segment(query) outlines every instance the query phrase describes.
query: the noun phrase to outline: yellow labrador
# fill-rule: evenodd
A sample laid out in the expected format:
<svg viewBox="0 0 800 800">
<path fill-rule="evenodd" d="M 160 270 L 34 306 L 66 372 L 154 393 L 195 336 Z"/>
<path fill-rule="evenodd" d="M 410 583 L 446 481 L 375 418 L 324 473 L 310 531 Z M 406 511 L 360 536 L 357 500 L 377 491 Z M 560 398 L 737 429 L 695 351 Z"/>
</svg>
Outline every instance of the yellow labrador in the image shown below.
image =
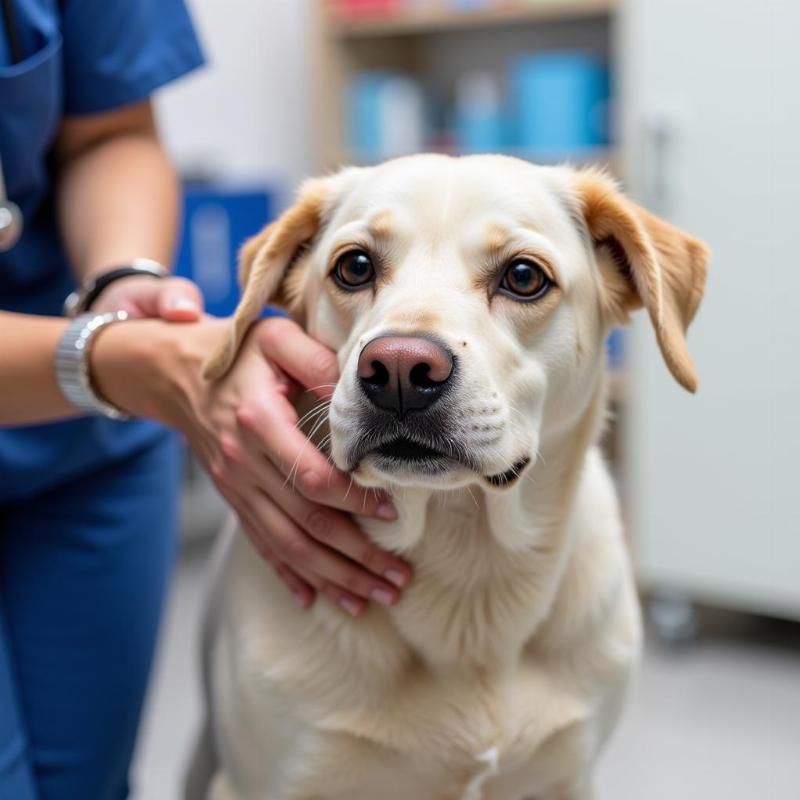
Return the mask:
<svg viewBox="0 0 800 800">
<path fill-rule="evenodd" d="M 351 619 L 324 602 L 303 613 L 243 536 L 233 538 L 222 573 L 220 603 L 208 640 L 209 703 L 215 748 L 215 773 L 207 796 L 216 800 L 581 800 L 591 796 L 591 768 L 616 721 L 640 645 L 639 613 L 614 490 L 596 445 L 605 414 L 604 343 L 610 328 L 644 305 L 667 365 L 677 381 L 692 392 L 697 381 L 684 336 L 703 294 L 708 252 L 703 244 L 629 202 L 603 173 L 537 166 L 502 156 L 449 157 L 425 154 L 307 182 L 294 206 L 244 248 L 241 270 L 245 289 L 230 335 L 208 365 L 210 378 L 225 373 L 247 329 L 267 302 L 279 298 L 312 335 L 338 352 L 341 374 L 329 410 L 331 458 L 360 484 L 390 489 L 400 513 L 398 522 L 360 521 L 375 542 L 410 559 L 416 576 L 396 608 L 371 608 L 363 618 Z"/>
</svg>

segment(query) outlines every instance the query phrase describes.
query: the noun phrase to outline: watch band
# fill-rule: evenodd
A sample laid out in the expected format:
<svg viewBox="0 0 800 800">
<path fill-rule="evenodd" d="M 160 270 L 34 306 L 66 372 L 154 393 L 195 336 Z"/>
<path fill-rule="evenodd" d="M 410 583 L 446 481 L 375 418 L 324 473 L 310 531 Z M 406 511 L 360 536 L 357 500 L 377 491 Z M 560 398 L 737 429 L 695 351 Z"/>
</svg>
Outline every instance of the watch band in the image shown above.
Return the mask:
<svg viewBox="0 0 800 800">
<path fill-rule="evenodd" d="M 97 394 L 92 385 L 89 363 L 89 357 L 96 334 L 104 327 L 112 323 L 129 319 L 126 311 L 95 315 L 89 314 L 72 319 L 59 341 L 55 355 L 55 373 L 58 384 L 66 399 L 74 406 L 90 414 L 99 414 L 117 420 L 128 420 L 130 416 L 103 399 Z"/>
<path fill-rule="evenodd" d="M 92 305 L 103 291 L 112 283 L 120 279 L 134 275 L 143 275 L 161 279 L 170 276 L 168 270 L 156 261 L 142 258 L 133 260 L 130 264 L 111 269 L 95 277 L 89 279 L 80 287 L 71 293 L 64 302 L 64 315 L 73 318 L 90 310 Z"/>
</svg>

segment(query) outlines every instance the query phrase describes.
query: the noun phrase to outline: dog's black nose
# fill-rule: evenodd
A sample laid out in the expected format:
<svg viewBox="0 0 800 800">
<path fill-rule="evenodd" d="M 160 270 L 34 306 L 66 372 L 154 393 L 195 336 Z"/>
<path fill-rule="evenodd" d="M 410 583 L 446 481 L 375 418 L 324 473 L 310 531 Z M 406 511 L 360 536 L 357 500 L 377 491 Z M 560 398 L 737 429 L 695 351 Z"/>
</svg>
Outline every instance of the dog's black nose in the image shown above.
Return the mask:
<svg viewBox="0 0 800 800">
<path fill-rule="evenodd" d="M 366 345 L 360 354 L 357 370 L 359 382 L 363 391 L 373 404 L 382 409 L 393 412 L 401 419 L 411 410 L 427 409 L 442 393 L 453 376 L 453 356 L 445 347 L 431 339 L 420 336 L 387 335 L 373 340 Z"/>
</svg>

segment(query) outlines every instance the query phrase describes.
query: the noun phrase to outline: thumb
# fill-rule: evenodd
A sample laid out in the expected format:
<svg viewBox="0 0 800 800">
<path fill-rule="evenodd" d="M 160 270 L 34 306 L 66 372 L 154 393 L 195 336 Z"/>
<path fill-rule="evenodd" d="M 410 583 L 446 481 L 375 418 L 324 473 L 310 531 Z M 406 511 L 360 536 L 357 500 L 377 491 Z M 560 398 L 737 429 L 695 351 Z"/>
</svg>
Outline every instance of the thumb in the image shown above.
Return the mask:
<svg viewBox="0 0 800 800">
<path fill-rule="evenodd" d="M 196 284 L 184 278 L 174 277 L 161 280 L 156 299 L 157 316 L 164 320 L 172 322 L 193 322 L 199 319 L 203 311 L 203 299 L 202 294 Z"/>
</svg>

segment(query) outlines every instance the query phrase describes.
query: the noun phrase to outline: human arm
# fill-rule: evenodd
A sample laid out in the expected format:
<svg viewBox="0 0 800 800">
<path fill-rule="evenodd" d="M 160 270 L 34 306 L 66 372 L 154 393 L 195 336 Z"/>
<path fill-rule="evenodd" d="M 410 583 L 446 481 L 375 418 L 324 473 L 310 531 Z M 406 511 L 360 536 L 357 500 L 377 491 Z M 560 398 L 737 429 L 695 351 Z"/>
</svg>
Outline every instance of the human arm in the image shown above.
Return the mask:
<svg viewBox="0 0 800 800">
<path fill-rule="evenodd" d="M 165 264 L 172 260 L 177 231 L 179 194 L 177 177 L 159 139 L 151 103 L 146 101 L 100 114 L 66 117 L 62 123 L 52 152 L 57 176 L 57 205 L 62 236 L 70 265 L 78 283 L 115 267 L 143 257 Z M 195 321 L 202 310 L 202 296 L 194 284 L 179 277 L 158 281 L 146 276 L 130 276 L 111 284 L 92 307 L 93 311 L 124 310 L 134 317 L 159 317 L 173 321 Z"/>
<path fill-rule="evenodd" d="M 101 395 L 128 412 L 161 421 L 183 432 L 242 521 L 259 552 L 269 560 L 305 607 L 318 590 L 353 613 L 360 613 L 369 599 L 391 604 L 411 575 L 406 563 L 373 547 L 346 512 L 392 516 L 385 499 L 352 486 L 295 428 L 296 416 L 288 398 L 302 387 L 330 386 L 337 380 L 336 357 L 287 320 L 266 320 L 254 328 L 247 348 L 227 379 L 216 386 L 201 380 L 200 369 L 225 325 L 207 318 L 188 328 L 136 321 L 112 325 L 98 335 L 92 369 Z M 112 112 L 66 120 L 54 151 L 61 181 L 57 201 L 65 244 L 74 273 L 81 279 L 140 256 L 166 262 L 171 254 L 176 222 L 177 191 L 174 174 L 159 144 L 149 103 Z M 91 308 L 93 312 L 127 310 L 134 316 L 190 321 L 198 318 L 200 298 L 195 286 L 175 278 L 164 281 L 130 277 L 110 285 Z M 185 308 L 186 297 L 196 297 L 197 308 Z M 17 342 L 28 347 L 22 335 Z"/>
<path fill-rule="evenodd" d="M 328 398 L 339 375 L 335 356 L 288 319 L 272 318 L 257 323 L 250 332 L 230 373 L 215 385 L 202 379 L 202 367 L 217 340 L 227 332 L 228 321 L 207 319 L 195 325 L 166 326 L 156 321 L 122 323 L 102 332 L 94 350 L 92 369 L 100 395 L 133 414 L 151 417 L 182 431 L 237 514 L 257 550 L 271 563 L 304 608 L 310 604 L 318 591 L 353 615 L 361 613 L 370 600 L 386 605 L 393 604 L 412 573 L 403 560 L 374 546 L 350 517 L 350 512 L 390 520 L 396 517 L 387 497 L 353 485 L 351 479 L 339 471 L 297 430 L 297 415 L 290 400 L 310 386 L 318 398 Z"/>
<path fill-rule="evenodd" d="M 53 366 L 56 346 L 66 327 L 66 321 L 58 318 L 45 318 L 0 311 L 0 399 L 0 426 L 20 425 L 30 422 L 42 422 L 77 415 L 78 411 L 68 403 L 58 387 Z"/>
</svg>

